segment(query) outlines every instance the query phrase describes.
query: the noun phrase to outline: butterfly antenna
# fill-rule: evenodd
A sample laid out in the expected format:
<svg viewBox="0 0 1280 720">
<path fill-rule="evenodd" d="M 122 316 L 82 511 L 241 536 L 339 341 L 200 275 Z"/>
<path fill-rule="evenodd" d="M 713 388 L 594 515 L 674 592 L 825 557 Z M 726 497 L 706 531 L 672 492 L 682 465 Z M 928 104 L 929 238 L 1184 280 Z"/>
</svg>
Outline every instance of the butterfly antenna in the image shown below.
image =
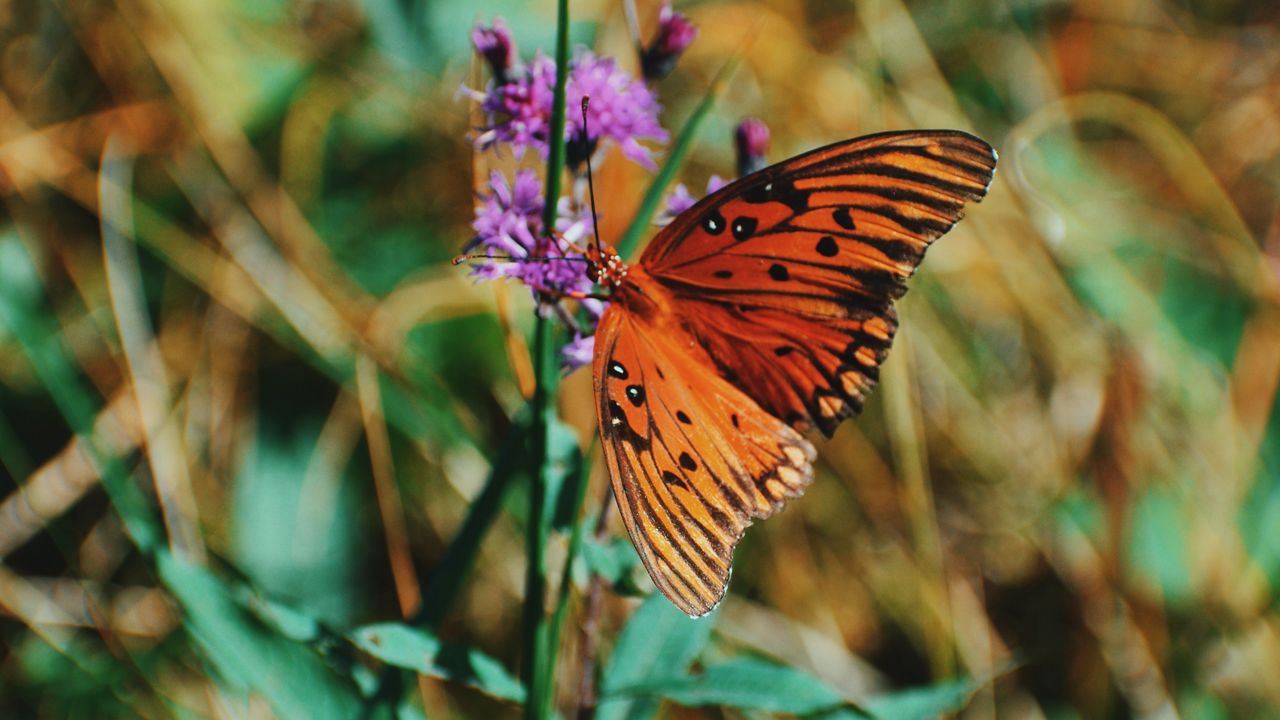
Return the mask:
<svg viewBox="0 0 1280 720">
<path fill-rule="evenodd" d="M 600 238 L 594 190 L 591 158 L 589 154 L 586 159 L 587 176 L 593 224 L 593 232 L 597 251 L 603 256 L 603 245 Z M 584 137 L 589 137 L 587 113 L 589 102 L 589 96 L 583 96 L 581 105 Z"/>
<path fill-rule="evenodd" d="M 498 261 L 521 262 L 550 262 L 555 261 L 578 262 L 586 262 L 586 258 L 570 256 L 533 256 L 519 257 L 508 255 L 466 254 L 456 255 L 450 263 L 455 266 L 471 261 Z"/>
</svg>

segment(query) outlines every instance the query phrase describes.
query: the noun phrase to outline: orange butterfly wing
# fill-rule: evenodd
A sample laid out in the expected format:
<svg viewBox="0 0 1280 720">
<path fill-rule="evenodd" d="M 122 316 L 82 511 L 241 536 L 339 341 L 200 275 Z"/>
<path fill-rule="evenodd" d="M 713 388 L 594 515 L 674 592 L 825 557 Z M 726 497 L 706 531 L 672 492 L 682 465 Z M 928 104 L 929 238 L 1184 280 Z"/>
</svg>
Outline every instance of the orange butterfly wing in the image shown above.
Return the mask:
<svg viewBox="0 0 1280 720">
<path fill-rule="evenodd" d="M 711 362 L 679 328 L 662 326 L 653 315 L 634 312 L 621 302 L 612 304 L 597 327 L 593 373 L 604 456 L 623 521 L 642 560 L 658 588 L 680 609 L 695 618 L 710 612 L 722 598 L 728 584 L 733 549 L 752 519 L 764 519 L 780 509 L 787 498 L 798 496 L 812 479 L 813 447 L 799 433 L 758 406 L 740 390 L 717 375 Z M 662 294 L 660 286 L 644 287 L 648 294 Z"/>
<path fill-rule="evenodd" d="M 996 153 L 985 141 L 958 131 L 912 131 L 884 133 L 838 143 L 801 155 L 738 180 L 703 199 L 655 237 L 638 264 L 675 297 L 673 308 L 717 365 L 718 370 L 770 413 L 801 429 L 815 422 L 828 437 L 843 418 L 857 412 L 875 383 L 898 323 L 891 302 L 901 296 L 930 243 L 959 221 L 965 203 L 984 198 L 995 169 Z"/>
<path fill-rule="evenodd" d="M 752 519 L 766 518 L 803 491 L 812 478 L 813 447 L 797 432 L 815 422 L 829 436 L 842 418 L 857 411 L 874 385 L 897 326 L 893 305 L 931 242 L 955 225 L 965 203 L 983 198 L 997 159 L 989 144 L 954 130 L 871 135 L 825 147 L 740 179 L 704 199 L 661 231 L 618 287 L 597 329 L 593 371 L 604 455 L 623 520 L 639 554 L 658 587 L 678 607 L 694 617 L 714 609 L 727 588 L 733 548 Z"/>
</svg>

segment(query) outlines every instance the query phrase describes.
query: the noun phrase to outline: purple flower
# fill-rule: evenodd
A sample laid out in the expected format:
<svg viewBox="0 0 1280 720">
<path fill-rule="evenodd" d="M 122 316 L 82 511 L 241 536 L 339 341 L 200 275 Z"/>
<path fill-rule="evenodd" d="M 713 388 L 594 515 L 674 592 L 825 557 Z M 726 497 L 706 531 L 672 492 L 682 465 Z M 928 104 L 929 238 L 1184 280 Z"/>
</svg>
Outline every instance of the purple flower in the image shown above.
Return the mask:
<svg viewBox="0 0 1280 720">
<path fill-rule="evenodd" d="M 767 154 L 769 142 L 769 131 L 767 125 L 762 121 L 756 118 L 745 118 L 738 125 L 735 132 L 735 142 L 737 154 L 737 169 L 740 177 L 759 171 L 767 165 Z"/>
<path fill-rule="evenodd" d="M 645 79 L 651 81 L 660 80 L 670 74 L 681 54 L 697 38 L 698 30 L 683 14 L 674 11 L 669 3 L 665 3 L 660 11 L 658 31 L 651 43 L 641 51 L 642 72 Z"/>
<path fill-rule="evenodd" d="M 590 364 L 593 360 L 594 348 L 594 335 L 582 335 L 575 332 L 574 339 L 565 345 L 561 351 L 561 365 L 568 371 L 572 371 L 584 365 Z"/>
<path fill-rule="evenodd" d="M 666 206 L 654 221 L 656 225 L 665 225 L 673 221 L 676 217 L 690 208 L 698 201 L 689 191 L 683 183 L 678 183 L 666 198 Z M 712 175 L 708 180 L 705 194 L 709 195 L 729 183 L 717 175 Z"/>
<path fill-rule="evenodd" d="M 555 84 L 555 62 L 538 52 L 531 64 L 512 74 L 505 82 L 497 83 L 482 97 L 481 107 L 493 124 L 485 128 L 477 140 L 477 146 L 483 149 L 500 143 L 510 145 L 516 157 L 520 158 L 527 149 L 534 148 L 545 157 L 548 153 L 549 124 Z"/>
<path fill-rule="evenodd" d="M 598 57 L 586 50 L 579 50 L 571 61 L 566 87 L 568 113 L 566 129 L 570 167 L 576 166 L 594 151 L 602 137 L 616 142 L 626 157 L 650 169 L 656 169 L 651 150 L 639 143 L 643 140 L 665 143 L 669 136 L 656 119 L 661 108 L 653 92 L 643 83 L 619 68 L 613 59 Z M 490 124 L 481 130 L 475 144 L 481 149 L 507 144 L 518 159 L 531 147 L 545 158 L 549 151 L 550 119 L 553 104 L 556 70 L 554 60 L 538 53 L 527 66 L 517 66 L 513 60 L 514 46 L 499 19 L 492 28 L 477 27 L 473 32 L 473 40 L 478 50 L 490 58 L 489 49 L 501 60 L 489 59 L 496 77 L 486 93 L 468 91 L 478 98 Z M 575 111 L 584 96 L 589 97 L 588 132 L 584 132 L 582 116 Z"/>
<path fill-rule="evenodd" d="M 600 138 L 608 138 L 619 144 L 624 156 L 651 170 L 656 170 L 651 151 L 638 143 L 639 139 L 665 143 L 669 134 L 658 122 L 657 116 L 661 109 L 653 92 L 644 84 L 620 69 L 612 58 L 598 57 L 588 50 L 581 50 L 575 56 L 567 83 L 567 97 L 572 101 L 579 101 L 583 97 L 590 97 L 587 115 L 588 132 L 584 132 L 581 113 L 570 113 L 567 125 L 570 140 L 569 163 L 572 167 L 583 161 L 595 148 Z"/>
<path fill-rule="evenodd" d="M 475 233 L 465 251 L 485 256 L 472 265 L 472 276 L 481 279 L 513 278 L 527 284 L 540 299 L 558 301 L 593 289 L 581 251 L 595 230 L 587 206 L 564 197 L 556 198 L 555 232 L 548 232 L 543 223 L 544 187 L 536 172 L 522 168 L 510 179 L 498 171 L 490 174 L 488 191 L 479 197 L 472 226 Z M 656 169 L 652 151 L 641 142 L 666 143 L 669 133 L 657 122 L 661 108 L 653 91 L 643 82 L 619 68 L 615 60 L 581 49 L 576 52 L 567 71 L 566 96 L 568 111 L 565 130 L 568 162 L 572 170 L 594 153 L 602 140 L 616 143 L 626 157 L 648 168 Z M 483 92 L 463 86 L 462 92 L 479 101 L 487 121 L 474 140 L 477 149 L 508 147 L 517 159 L 531 148 L 544 158 L 549 154 L 550 124 L 556 77 L 556 63 L 538 51 L 530 63 L 521 65 L 508 26 L 498 17 L 491 26 L 475 26 L 470 39 L 490 67 L 492 78 Z M 570 370 L 591 362 L 595 338 L 589 334 L 608 304 L 595 298 L 581 298 L 577 318 L 553 304 L 539 304 L 541 312 L 553 311 L 571 327 L 574 339 L 562 349 L 562 363 Z M 696 30 L 668 7 L 664 8 L 658 37 L 646 52 L 664 55 L 670 65 L 696 34 Z M 585 96 L 590 99 L 586 120 L 576 111 Z"/>
<path fill-rule="evenodd" d="M 567 245 L 590 232 L 590 219 L 568 211 L 568 199 L 563 197 L 558 205 L 556 229 L 561 237 L 549 237 L 544 233 L 542 220 L 543 196 L 542 184 L 533 170 L 519 170 L 512 185 L 499 171 L 490 174 L 490 194 L 482 196 L 472 226 L 476 234 L 465 250 L 503 258 L 473 265 L 472 276 L 480 279 L 515 278 L 531 287 L 535 292 L 583 292 L 590 289 L 592 283 L 585 275 L 586 264 L 579 253 Z"/>
<path fill-rule="evenodd" d="M 472 31 L 471 38 L 476 51 L 485 58 L 497 83 L 505 83 L 510 72 L 518 61 L 514 41 L 504 20 L 500 17 L 496 17 L 491 26 L 487 27 L 478 24 Z"/>
</svg>

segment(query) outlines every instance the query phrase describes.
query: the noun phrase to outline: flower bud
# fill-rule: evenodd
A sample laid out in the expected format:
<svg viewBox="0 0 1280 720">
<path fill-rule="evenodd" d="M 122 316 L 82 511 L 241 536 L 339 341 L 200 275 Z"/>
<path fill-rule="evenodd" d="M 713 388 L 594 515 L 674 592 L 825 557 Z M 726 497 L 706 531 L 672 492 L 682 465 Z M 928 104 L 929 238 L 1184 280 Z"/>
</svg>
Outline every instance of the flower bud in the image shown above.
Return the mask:
<svg viewBox="0 0 1280 720">
<path fill-rule="evenodd" d="M 658 81 L 670 74 L 680 56 L 696 37 L 699 30 L 682 14 L 674 11 L 669 3 L 664 4 L 660 12 L 658 32 L 651 43 L 641 53 L 642 74 L 647 81 Z"/>
<path fill-rule="evenodd" d="M 483 56 L 490 66 L 495 81 L 499 84 L 505 83 L 509 73 L 516 61 L 516 48 L 508 27 L 502 17 L 496 17 L 489 28 L 478 24 L 472 31 L 472 43 L 478 53 Z"/>
<path fill-rule="evenodd" d="M 735 141 L 737 156 L 737 170 L 740 177 L 759 171 L 767 165 L 767 156 L 769 140 L 769 131 L 764 122 L 756 118 L 745 118 L 738 125 L 735 132 Z"/>
</svg>

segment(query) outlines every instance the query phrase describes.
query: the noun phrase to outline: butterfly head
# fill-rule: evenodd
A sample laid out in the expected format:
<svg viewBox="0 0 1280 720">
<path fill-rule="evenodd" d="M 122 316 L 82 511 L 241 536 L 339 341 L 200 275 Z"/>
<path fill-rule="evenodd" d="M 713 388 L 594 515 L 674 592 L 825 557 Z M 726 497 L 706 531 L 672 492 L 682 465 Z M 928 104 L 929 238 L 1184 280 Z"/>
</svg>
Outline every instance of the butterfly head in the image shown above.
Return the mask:
<svg viewBox="0 0 1280 720">
<path fill-rule="evenodd" d="M 587 263 L 587 276 L 595 283 L 610 290 L 614 290 L 620 287 L 630 268 L 621 258 L 615 248 L 606 244 L 592 244 L 587 247 L 585 255 Z"/>
</svg>

